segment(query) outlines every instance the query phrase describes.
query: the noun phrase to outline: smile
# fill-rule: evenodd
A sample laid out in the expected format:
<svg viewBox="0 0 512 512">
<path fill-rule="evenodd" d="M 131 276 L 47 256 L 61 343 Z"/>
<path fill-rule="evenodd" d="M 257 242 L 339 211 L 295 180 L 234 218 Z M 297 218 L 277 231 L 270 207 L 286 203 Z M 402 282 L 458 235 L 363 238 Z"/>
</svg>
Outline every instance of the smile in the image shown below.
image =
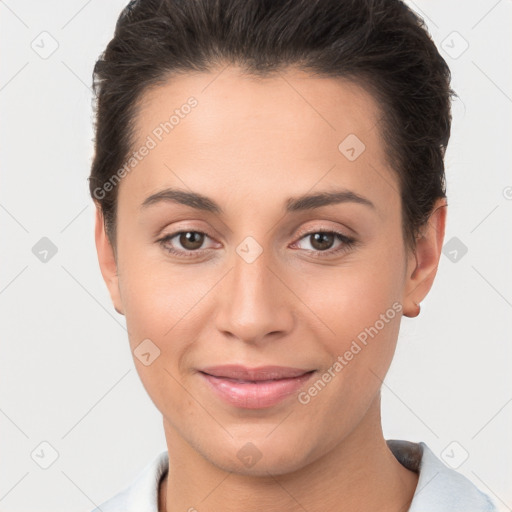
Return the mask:
<svg viewBox="0 0 512 512">
<path fill-rule="evenodd" d="M 254 409 L 267 408 L 277 404 L 286 398 L 296 393 L 312 376 L 315 370 L 307 370 L 294 368 L 270 366 L 250 369 L 237 365 L 229 365 L 208 368 L 201 370 L 199 374 L 207 384 L 210 390 L 227 403 L 239 408 Z"/>
</svg>

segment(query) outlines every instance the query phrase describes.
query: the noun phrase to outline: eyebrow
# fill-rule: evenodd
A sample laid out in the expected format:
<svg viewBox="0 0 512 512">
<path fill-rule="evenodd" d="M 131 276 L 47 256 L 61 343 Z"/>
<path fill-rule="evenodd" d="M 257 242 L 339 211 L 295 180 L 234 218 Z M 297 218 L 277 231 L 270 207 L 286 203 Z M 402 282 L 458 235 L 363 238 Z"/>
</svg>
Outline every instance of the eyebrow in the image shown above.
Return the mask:
<svg viewBox="0 0 512 512">
<path fill-rule="evenodd" d="M 297 197 L 293 197 L 286 200 L 285 205 L 286 212 L 293 212 L 310 210 L 333 204 L 348 203 L 346 202 L 361 204 L 369 207 L 375 210 L 375 205 L 370 200 L 347 189 L 340 189 L 342 190 L 320 192 L 312 194 L 307 194 Z M 217 214 L 224 214 L 222 208 L 213 200 L 201 194 L 177 189 L 168 188 L 153 194 L 146 198 L 142 204 L 143 209 L 155 204 L 162 202 L 170 202 L 182 204 L 192 208 Z"/>
</svg>

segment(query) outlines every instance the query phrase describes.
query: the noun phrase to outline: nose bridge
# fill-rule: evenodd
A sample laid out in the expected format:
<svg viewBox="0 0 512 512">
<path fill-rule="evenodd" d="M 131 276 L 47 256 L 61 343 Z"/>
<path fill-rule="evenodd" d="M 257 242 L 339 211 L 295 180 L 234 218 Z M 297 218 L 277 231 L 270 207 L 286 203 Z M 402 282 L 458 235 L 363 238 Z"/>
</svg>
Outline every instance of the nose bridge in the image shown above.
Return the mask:
<svg viewBox="0 0 512 512">
<path fill-rule="evenodd" d="M 286 306 L 286 299 L 282 285 L 274 274 L 275 270 L 270 268 L 272 264 L 272 255 L 269 249 L 264 249 L 253 237 L 247 237 L 236 247 L 232 262 L 232 269 L 227 280 L 222 287 L 223 298 L 218 302 L 220 310 L 217 314 L 217 328 L 242 340 L 255 342 L 264 338 L 268 333 L 284 332 L 291 328 L 292 313 Z"/>
<path fill-rule="evenodd" d="M 270 249 L 264 250 L 253 238 L 249 237 L 236 248 L 236 255 L 233 259 L 233 291 L 241 301 L 251 301 L 265 299 L 264 302 L 269 304 L 270 289 L 274 283 L 271 283 L 271 273 L 269 267 L 271 258 Z"/>
</svg>

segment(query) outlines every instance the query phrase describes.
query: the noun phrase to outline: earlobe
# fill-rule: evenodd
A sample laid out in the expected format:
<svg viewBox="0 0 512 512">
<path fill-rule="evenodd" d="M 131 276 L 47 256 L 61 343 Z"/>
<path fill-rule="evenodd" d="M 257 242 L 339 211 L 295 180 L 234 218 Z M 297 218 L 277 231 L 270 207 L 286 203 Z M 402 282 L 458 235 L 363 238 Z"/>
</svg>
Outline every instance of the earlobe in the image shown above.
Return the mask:
<svg viewBox="0 0 512 512">
<path fill-rule="evenodd" d="M 117 264 L 113 248 L 107 235 L 105 230 L 103 214 L 100 206 L 96 204 L 95 233 L 95 241 L 100 269 L 102 275 L 109 292 L 115 310 L 120 314 L 124 314 L 119 287 L 119 282 L 117 268 Z"/>
<path fill-rule="evenodd" d="M 409 261 L 409 266 L 405 286 L 404 298 L 403 302 L 404 306 L 404 316 L 411 317 L 417 317 L 420 311 L 420 303 L 426 296 L 432 287 L 439 263 L 444 238 L 446 221 L 447 207 L 446 198 L 441 198 L 436 201 L 432 213 L 421 234 L 417 239 L 415 253 L 410 256 Z"/>
</svg>

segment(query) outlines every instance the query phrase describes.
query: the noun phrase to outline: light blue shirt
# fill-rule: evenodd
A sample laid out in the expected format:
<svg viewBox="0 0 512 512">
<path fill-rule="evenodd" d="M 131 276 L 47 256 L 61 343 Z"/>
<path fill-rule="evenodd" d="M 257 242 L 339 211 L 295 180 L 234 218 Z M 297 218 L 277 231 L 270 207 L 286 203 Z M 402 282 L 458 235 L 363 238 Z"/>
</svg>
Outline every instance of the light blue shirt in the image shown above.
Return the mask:
<svg viewBox="0 0 512 512">
<path fill-rule="evenodd" d="M 391 440 L 387 442 L 389 447 L 399 462 L 409 469 L 419 473 L 418 483 L 408 512 L 497 512 L 496 508 L 488 496 L 483 493 L 469 480 L 461 474 L 445 465 L 423 442 L 415 443 L 404 441 Z M 158 512 L 158 491 L 160 482 L 168 470 L 168 453 L 164 450 L 147 465 L 130 485 L 95 509 L 90 512 Z"/>
</svg>

